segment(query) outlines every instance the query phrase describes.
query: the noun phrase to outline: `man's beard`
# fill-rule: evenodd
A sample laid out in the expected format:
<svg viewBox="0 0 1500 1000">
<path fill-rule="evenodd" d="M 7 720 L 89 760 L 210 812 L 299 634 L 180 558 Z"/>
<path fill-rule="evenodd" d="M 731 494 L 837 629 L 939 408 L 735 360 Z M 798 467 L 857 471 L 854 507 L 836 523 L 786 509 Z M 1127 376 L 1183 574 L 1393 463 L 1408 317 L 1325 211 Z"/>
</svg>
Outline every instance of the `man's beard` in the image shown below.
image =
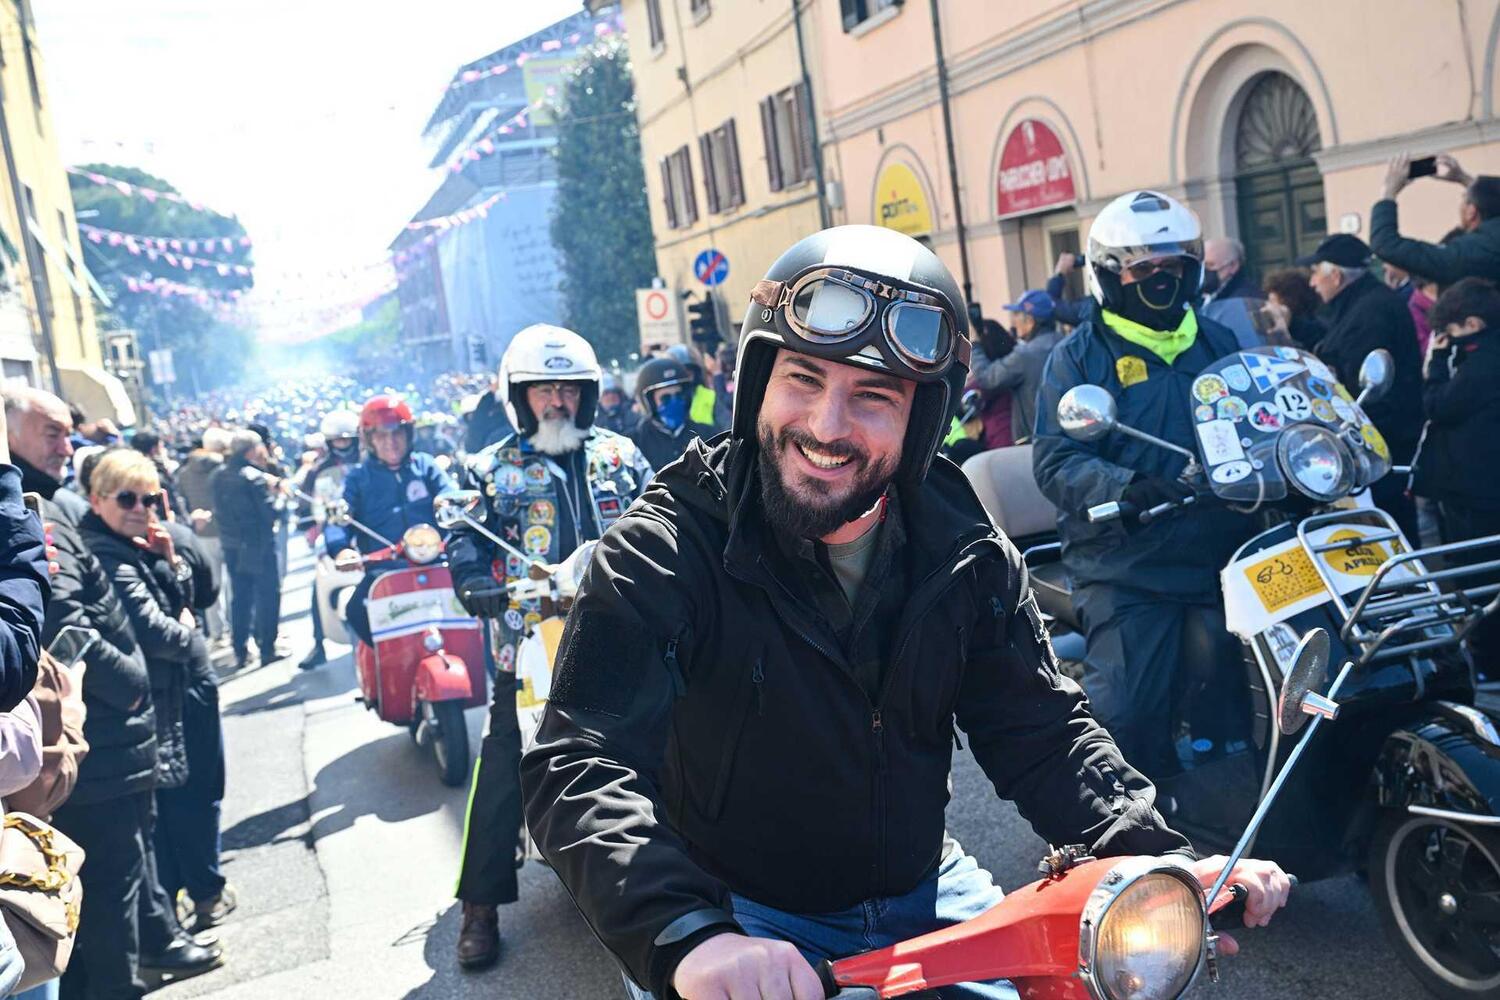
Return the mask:
<svg viewBox="0 0 1500 1000">
<path fill-rule="evenodd" d="M 530 437 L 531 446 L 543 453 L 553 455 L 562 455 L 578 449 L 588 437 L 589 431 L 578 427 L 572 417 L 558 417 L 548 416 L 538 421 L 538 428 Z"/>
<path fill-rule="evenodd" d="M 869 511 L 884 493 L 894 476 L 900 461 L 899 452 L 873 465 L 868 454 L 847 442 L 823 443 L 804 431 L 787 427 L 774 437 L 770 428 L 763 423 L 758 428 L 759 448 L 760 498 L 764 516 L 771 529 L 798 538 L 816 539 L 825 536 Z M 798 444 L 838 457 L 849 456 L 857 470 L 851 487 L 846 487 L 842 496 L 832 495 L 828 484 L 805 477 L 795 494 L 782 477 L 781 458 L 784 450 Z"/>
</svg>

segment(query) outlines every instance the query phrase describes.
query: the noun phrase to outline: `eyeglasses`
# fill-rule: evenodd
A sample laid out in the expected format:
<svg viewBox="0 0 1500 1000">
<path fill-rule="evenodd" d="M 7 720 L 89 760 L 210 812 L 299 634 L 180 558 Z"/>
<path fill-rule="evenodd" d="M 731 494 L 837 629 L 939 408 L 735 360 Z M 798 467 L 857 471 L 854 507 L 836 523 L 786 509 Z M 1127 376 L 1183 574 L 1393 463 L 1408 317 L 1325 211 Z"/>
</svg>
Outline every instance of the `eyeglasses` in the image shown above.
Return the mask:
<svg viewBox="0 0 1500 1000">
<path fill-rule="evenodd" d="M 565 402 L 576 403 L 581 397 L 581 387 L 575 383 L 553 382 L 549 383 L 533 383 L 529 389 L 546 399 L 558 398 Z"/>
<path fill-rule="evenodd" d="M 1137 282 L 1142 281 L 1159 271 L 1178 277 L 1183 275 L 1183 260 L 1179 257 L 1168 257 L 1150 260 L 1131 265 L 1126 269 L 1133 280 Z"/>
<path fill-rule="evenodd" d="M 815 354 L 850 355 L 874 339 L 873 330 L 881 334 L 882 354 L 913 378 L 925 381 L 942 375 L 957 355 L 963 365 L 968 363 L 968 341 L 954 333 L 954 323 L 942 298 L 933 294 L 895 286 L 840 268 L 817 268 L 790 282 L 763 280 L 754 285 L 751 300 L 767 309 L 779 313 L 790 334 Z"/>
<path fill-rule="evenodd" d="M 135 509 L 138 502 L 143 503 L 145 507 L 155 509 L 159 511 L 163 510 L 163 493 L 159 491 L 143 494 L 128 490 L 123 490 L 114 495 L 114 501 L 121 509 L 127 511 Z"/>
</svg>

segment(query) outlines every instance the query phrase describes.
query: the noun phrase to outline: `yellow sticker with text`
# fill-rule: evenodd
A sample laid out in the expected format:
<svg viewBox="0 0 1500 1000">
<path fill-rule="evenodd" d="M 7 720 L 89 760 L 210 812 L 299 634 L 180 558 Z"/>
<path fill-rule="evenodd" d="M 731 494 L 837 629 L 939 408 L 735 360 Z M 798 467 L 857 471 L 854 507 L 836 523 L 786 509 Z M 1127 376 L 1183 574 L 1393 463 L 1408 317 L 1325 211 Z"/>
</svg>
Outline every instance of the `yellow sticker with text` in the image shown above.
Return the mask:
<svg viewBox="0 0 1500 1000">
<path fill-rule="evenodd" d="M 1135 384 L 1147 381 L 1148 373 L 1144 360 L 1136 356 L 1126 355 L 1117 359 L 1116 366 L 1117 377 L 1123 388 L 1127 388 Z"/>
<path fill-rule="evenodd" d="M 1298 547 L 1272 556 L 1245 568 L 1244 572 L 1257 596 L 1267 612 L 1275 613 L 1282 608 L 1315 594 L 1325 589 L 1321 578 L 1304 549 Z"/>
<path fill-rule="evenodd" d="M 1331 543 L 1348 541 L 1348 547 L 1323 552 L 1322 557 L 1326 565 L 1342 574 L 1360 576 L 1373 576 L 1388 557 L 1385 547 L 1379 543 L 1366 542 L 1359 532 L 1349 529 L 1341 529 L 1330 534 L 1325 542 Z"/>
<path fill-rule="evenodd" d="M 1364 441 L 1371 450 L 1384 461 L 1389 461 L 1391 456 L 1387 443 L 1376 427 L 1370 423 L 1366 423 L 1361 428 L 1361 434 Z"/>
</svg>

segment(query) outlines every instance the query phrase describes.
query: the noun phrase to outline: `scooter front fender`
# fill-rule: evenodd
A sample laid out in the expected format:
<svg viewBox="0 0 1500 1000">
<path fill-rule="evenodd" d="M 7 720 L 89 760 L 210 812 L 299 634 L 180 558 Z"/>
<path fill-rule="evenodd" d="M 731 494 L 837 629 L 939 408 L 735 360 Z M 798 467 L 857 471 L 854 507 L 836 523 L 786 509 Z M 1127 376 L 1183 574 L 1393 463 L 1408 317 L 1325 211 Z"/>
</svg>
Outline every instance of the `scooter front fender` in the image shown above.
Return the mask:
<svg viewBox="0 0 1500 1000">
<path fill-rule="evenodd" d="M 469 668 L 462 658 L 451 653 L 441 652 L 427 655 L 419 662 L 414 681 L 416 696 L 419 701 L 430 703 L 452 700 L 467 701 L 473 696 Z"/>
<path fill-rule="evenodd" d="M 1473 822 L 1500 826 L 1500 729 L 1488 714 L 1471 706 L 1436 700 L 1422 707 L 1422 714 L 1387 737 L 1374 767 L 1373 782 L 1378 805 L 1404 811 L 1436 810 L 1450 818 L 1473 817 Z"/>
</svg>

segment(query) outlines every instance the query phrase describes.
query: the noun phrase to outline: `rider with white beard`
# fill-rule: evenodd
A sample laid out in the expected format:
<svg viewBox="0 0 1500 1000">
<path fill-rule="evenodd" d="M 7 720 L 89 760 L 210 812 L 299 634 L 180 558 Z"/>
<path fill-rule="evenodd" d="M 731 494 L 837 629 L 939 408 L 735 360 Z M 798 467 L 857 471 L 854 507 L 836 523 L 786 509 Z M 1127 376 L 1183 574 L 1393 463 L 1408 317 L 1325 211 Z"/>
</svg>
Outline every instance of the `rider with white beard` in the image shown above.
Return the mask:
<svg viewBox="0 0 1500 1000">
<path fill-rule="evenodd" d="M 534 325 L 516 333 L 501 362 L 497 390 L 515 432 L 468 458 L 460 474 L 461 485 L 483 493 L 482 516 L 488 528 L 516 548 L 548 563 L 558 563 L 586 541 L 598 539 L 638 496 L 652 476 L 651 468 L 631 440 L 595 425 L 602 372 L 590 345 L 577 334 L 554 326 Z M 522 822 L 518 775 L 520 740 L 515 709 L 517 647 L 526 630 L 542 620 L 538 601 L 511 602 L 504 583 L 527 572 L 523 561 L 461 524 L 448 541 L 450 566 L 459 600 L 472 615 L 495 619 L 493 656 L 497 669 L 489 719 L 466 818 L 463 859 L 457 894 L 465 905 L 456 954 L 462 967 L 475 970 L 495 963 L 499 953 L 497 905 L 517 900 L 516 852 Z"/>
</svg>

